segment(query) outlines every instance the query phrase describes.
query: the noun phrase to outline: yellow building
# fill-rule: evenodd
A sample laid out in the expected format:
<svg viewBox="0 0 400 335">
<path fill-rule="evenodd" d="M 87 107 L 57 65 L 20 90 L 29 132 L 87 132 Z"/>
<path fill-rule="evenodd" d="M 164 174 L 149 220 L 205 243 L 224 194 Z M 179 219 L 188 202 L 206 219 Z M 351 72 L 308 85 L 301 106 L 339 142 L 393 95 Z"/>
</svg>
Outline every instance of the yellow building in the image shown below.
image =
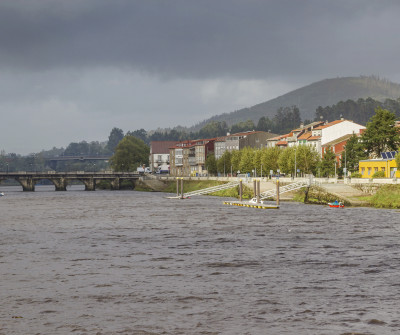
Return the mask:
<svg viewBox="0 0 400 335">
<path fill-rule="evenodd" d="M 394 159 L 371 159 L 367 160 L 361 160 L 359 163 L 359 172 L 363 178 L 372 178 L 375 172 L 384 171 L 386 178 L 400 178 L 400 169 L 398 169 L 396 163 Z"/>
</svg>

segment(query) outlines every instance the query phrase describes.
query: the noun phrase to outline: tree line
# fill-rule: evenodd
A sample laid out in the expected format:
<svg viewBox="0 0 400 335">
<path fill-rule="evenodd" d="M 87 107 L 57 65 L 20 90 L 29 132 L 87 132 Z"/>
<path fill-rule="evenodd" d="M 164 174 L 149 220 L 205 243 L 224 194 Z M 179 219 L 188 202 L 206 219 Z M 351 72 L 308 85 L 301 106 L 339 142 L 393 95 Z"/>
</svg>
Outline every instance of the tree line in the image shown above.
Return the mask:
<svg viewBox="0 0 400 335">
<path fill-rule="evenodd" d="M 151 141 L 175 140 L 179 141 L 203 138 L 214 138 L 224 136 L 229 132 L 234 133 L 255 130 L 280 134 L 287 133 L 291 130 L 299 127 L 302 121 L 297 106 L 279 108 L 273 118 L 261 117 L 257 124 L 250 120 L 237 123 L 229 127 L 226 122 L 214 121 L 207 124 L 197 132 L 187 132 L 183 129 L 178 127 L 169 131 L 160 131 L 148 132 L 143 129 L 128 131 L 125 135 L 122 129 L 114 127 L 109 134 L 108 141 L 102 142 L 95 141 L 89 142 L 84 141 L 71 143 L 65 148 L 55 148 L 26 156 L 22 156 L 14 153 L 8 154 L 0 153 L 0 170 L 18 171 L 41 170 L 49 168 L 46 164 L 46 158 L 57 156 L 110 156 L 114 154 L 117 146 L 125 136 L 142 140 L 141 146 L 148 146 Z M 359 124 L 366 124 L 375 114 L 377 109 L 386 110 L 392 113 L 395 119 L 400 117 L 400 100 L 386 99 L 383 103 L 371 98 L 363 99 L 342 101 L 332 106 L 323 107 L 319 106 L 316 110 L 315 121 L 322 120 L 332 121 L 341 118 L 350 119 Z M 61 171 L 72 170 L 93 170 L 93 162 L 66 162 L 58 164 L 57 169 Z M 97 169 L 108 168 L 106 163 L 98 162 Z M 374 141 L 366 138 L 365 139 L 369 149 Z M 309 123 L 313 120 L 304 120 L 304 123 Z M 148 164 L 144 160 L 142 164 Z"/>
</svg>

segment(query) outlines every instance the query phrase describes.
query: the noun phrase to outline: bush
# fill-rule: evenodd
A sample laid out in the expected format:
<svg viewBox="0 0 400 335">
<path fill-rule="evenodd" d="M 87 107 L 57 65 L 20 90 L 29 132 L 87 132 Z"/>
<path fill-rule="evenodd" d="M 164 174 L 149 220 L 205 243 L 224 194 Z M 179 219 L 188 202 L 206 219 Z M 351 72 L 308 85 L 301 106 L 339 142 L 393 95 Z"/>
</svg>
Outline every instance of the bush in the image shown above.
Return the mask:
<svg viewBox="0 0 400 335">
<path fill-rule="evenodd" d="M 385 178 L 385 172 L 383 171 L 379 171 L 375 172 L 372 176 L 372 178 Z"/>
<path fill-rule="evenodd" d="M 360 178 L 363 176 L 358 172 L 354 172 L 351 174 L 351 178 Z"/>
<path fill-rule="evenodd" d="M 372 196 L 371 202 L 374 207 L 381 208 L 400 208 L 400 185 L 384 185 L 379 188 L 375 195 Z"/>
</svg>

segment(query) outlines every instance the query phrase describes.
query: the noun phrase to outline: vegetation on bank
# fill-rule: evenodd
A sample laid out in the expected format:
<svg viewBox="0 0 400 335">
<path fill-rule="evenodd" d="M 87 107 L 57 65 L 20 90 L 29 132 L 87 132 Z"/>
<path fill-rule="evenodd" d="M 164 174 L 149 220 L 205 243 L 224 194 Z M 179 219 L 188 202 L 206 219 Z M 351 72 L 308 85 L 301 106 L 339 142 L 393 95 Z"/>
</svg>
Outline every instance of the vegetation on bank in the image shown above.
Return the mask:
<svg viewBox="0 0 400 335">
<path fill-rule="evenodd" d="M 213 180 L 200 181 L 196 180 L 184 180 L 184 193 L 186 193 L 219 185 L 226 184 L 226 182 L 217 181 Z M 212 196 L 227 197 L 239 198 L 239 187 L 237 187 L 208 194 Z M 165 188 L 162 192 L 172 193 L 176 193 L 176 181 L 172 181 L 167 183 L 171 184 Z M 253 197 L 252 190 L 245 186 L 243 186 L 243 199 L 250 199 Z"/>
<path fill-rule="evenodd" d="M 396 209 L 400 208 L 400 185 L 384 185 L 379 188 L 374 195 L 370 196 L 368 199 L 372 206 L 378 208 Z"/>
<path fill-rule="evenodd" d="M 297 191 L 293 197 L 293 201 L 306 203 L 309 204 L 318 204 L 325 205 L 328 203 L 333 202 L 337 200 L 344 203 L 347 206 L 352 205 L 345 199 L 344 199 L 325 191 L 323 188 L 317 186 L 313 186 L 309 188 L 309 190 L 305 187 Z M 306 198 L 308 190 L 308 195 L 307 200 Z"/>
</svg>

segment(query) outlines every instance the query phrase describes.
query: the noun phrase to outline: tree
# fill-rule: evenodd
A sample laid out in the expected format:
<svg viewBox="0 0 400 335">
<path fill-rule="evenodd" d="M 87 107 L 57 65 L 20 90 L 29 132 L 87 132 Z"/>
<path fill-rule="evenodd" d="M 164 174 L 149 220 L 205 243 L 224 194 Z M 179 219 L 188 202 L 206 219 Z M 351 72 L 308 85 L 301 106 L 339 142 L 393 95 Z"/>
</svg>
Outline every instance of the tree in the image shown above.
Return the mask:
<svg viewBox="0 0 400 335">
<path fill-rule="evenodd" d="M 375 154 L 376 156 L 380 156 L 381 152 L 388 151 L 395 151 L 399 147 L 400 143 L 400 137 L 398 129 L 394 128 L 395 124 L 396 117 L 394 113 L 380 107 L 375 109 L 375 115 L 371 117 L 370 121 L 367 124 L 365 132 L 362 135 L 362 140 L 368 153 L 371 154 Z"/>
<path fill-rule="evenodd" d="M 114 155 L 111 157 L 110 162 L 111 167 L 116 171 L 135 171 L 138 166 L 144 165 L 148 165 L 149 154 L 150 150 L 148 146 L 141 140 L 135 137 L 127 135 L 121 140 L 116 147 Z"/>
<path fill-rule="evenodd" d="M 226 135 L 228 129 L 227 125 L 225 121 L 221 122 L 213 121 L 207 124 L 202 128 L 200 130 L 196 137 L 199 138 L 212 138 Z"/>
<path fill-rule="evenodd" d="M 219 173 L 227 173 L 231 171 L 231 166 L 232 166 L 231 162 L 232 154 L 231 152 L 226 150 L 222 156 L 217 160 L 217 169 Z"/>
<path fill-rule="evenodd" d="M 274 123 L 267 117 L 264 116 L 260 118 L 257 124 L 256 130 L 261 131 L 271 132 L 273 128 L 274 130 Z"/>
<path fill-rule="evenodd" d="M 134 136 L 135 137 L 140 139 L 147 144 L 149 144 L 147 133 L 143 128 L 136 130 L 132 132 L 130 131 L 128 131 L 126 135 Z"/>
<path fill-rule="evenodd" d="M 298 170 L 299 168 L 301 172 L 307 174 L 313 174 L 315 175 L 320 159 L 320 155 L 319 154 L 314 147 L 312 147 L 305 145 L 299 145 L 296 149 L 296 166 Z"/>
<path fill-rule="evenodd" d="M 263 175 L 268 175 L 271 170 L 276 172 L 279 168 L 279 164 L 278 163 L 280 155 L 281 154 L 283 150 L 281 148 L 277 147 L 272 147 L 270 148 L 265 148 L 262 150 L 261 163 L 263 166 Z"/>
<path fill-rule="evenodd" d="M 297 106 L 293 106 L 291 107 L 279 108 L 276 114 L 273 119 L 274 124 L 275 126 L 274 131 L 278 133 L 282 132 L 285 133 L 289 132 L 293 129 L 297 128 L 301 124 L 300 112 Z"/>
<path fill-rule="evenodd" d="M 359 163 L 360 159 L 361 160 L 369 158 L 364 145 L 360 140 L 361 139 L 354 134 L 346 141 L 345 154 L 342 154 L 341 164 L 342 168 L 346 166 L 349 171 L 354 172 L 358 171 Z"/>
<path fill-rule="evenodd" d="M 240 164 L 242 151 L 237 150 L 233 150 L 231 153 L 231 164 L 233 168 L 233 172 L 236 173 L 238 172 L 236 171 L 240 171 Z"/>
<path fill-rule="evenodd" d="M 110 152 L 114 152 L 118 144 L 124 137 L 123 130 L 115 127 L 111 130 L 109 137 L 108 143 L 107 144 L 107 148 Z"/>
<path fill-rule="evenodd" d="M 282 153 L 279 158 L 279 165 L 281 172 L 288 174 L 293 174 L 296 169 L 299 169 L 301 173 L 311 174 L 315 174 L 320 158 L 318 152 L 312 147 L 304 145 L 300 145 L 298 146 L 284 149 Z"/>
<path fill-rule="evenodd" d="M 320 169 L 320 175 L 324 177 L 328 177 L 334 175 L 335 173 L 336 156 L 334 152 L 329 147 L 324 153 L 319 165 Z"/>
<path fill-rule="evenodd" d="M 283 150 L 279 157 L 278 163 L 280 171 L 281 172 L 287 174 L 292 174 L 294 170 L 294 166 L 295 156 L 294 147 L 290 147 Z"/>
<path fill-rule="evenodd" d="M 209 153 L 207 156 L 205 163 L 206 168 L 209 174 L 215 175 L 217 172 L 217 164 L 214 153 Z"/>
<path fill-rule="evenodd" d="M 253 121 L 252 120 L 248 120 L 246 121 L 237 123 L 237 124 L 232 125 L 231 129 L 231 133 L 236 133 L 248 131 L 252 131 L 252 130 L 256 129 L 256 128 Z"/>
<path fill-rule="evenodd" d="M 254 150 L 253 161 L 253 165 L 256 172 L 256 176 L 260 176 L 261 174 L 261 167 L 262 163 L 261 162 L 262 154 L 262 150 L 258 149 L 256 149 Z"/>
<path fill-rule="evenodd" d="M 244 147 L 241 151 L 241 157 L 239 165 L 239 170 L 240 168 L 241 173 L 251 173 L 254 168 L 253 162 L 254 160 L 254 151 L 252 148 L 248 147 Z"/>
</svg>

